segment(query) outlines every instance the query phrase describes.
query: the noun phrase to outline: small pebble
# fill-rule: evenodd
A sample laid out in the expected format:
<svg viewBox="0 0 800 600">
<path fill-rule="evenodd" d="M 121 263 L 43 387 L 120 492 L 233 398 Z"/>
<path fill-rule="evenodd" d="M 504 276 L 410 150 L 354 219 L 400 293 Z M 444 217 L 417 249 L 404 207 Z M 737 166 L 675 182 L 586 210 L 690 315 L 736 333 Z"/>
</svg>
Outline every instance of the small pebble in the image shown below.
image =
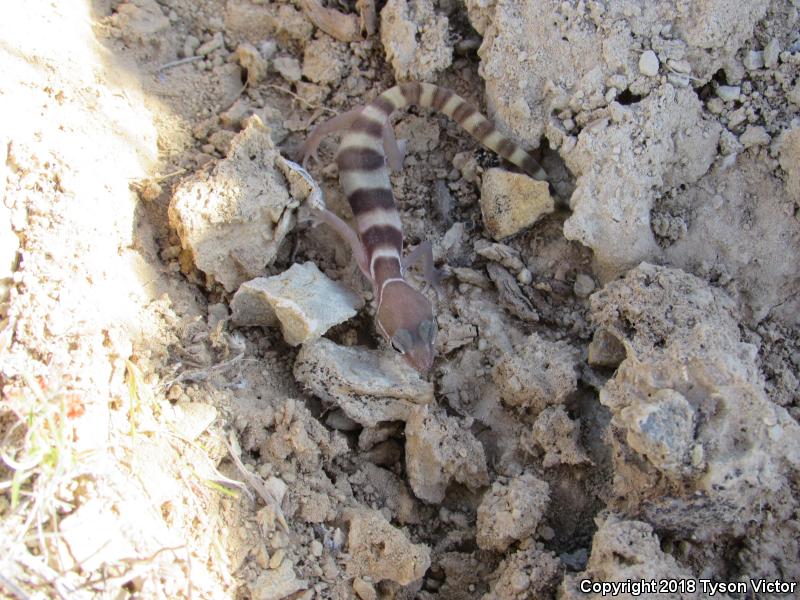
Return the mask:
<svg viewBox="0 0 800 600">
<path fill-rule="evenodd" d="M 317 540 L 313 540 L 310 545 L 310 550 L 313 556 L 318 557 L 322 555 L 323 551 L 323 547 L 322 543 Z"/>
<path fill-rule="evenodd" d="M 774 37 L 765 47 L 763 53 L 764 66 L 771 69 L 777 66 L 781 50 L 778 40 Z"/>
<path fill-rule="evenodd" d="M 195 52 L 196 56 L 206 56 L 210 54 L 214 51 L 224 46 L 224 39 L 222 34 L 223 33 L 219 32 L 213 36 L 212 39 L 199 46 Z"/>
<path fill-rule="evenodd" d="M 765 146 L 770 143 L 771 139 L 763 126 L 748 126 L 743 134 L 739 138 L 740 143 L 746 148 L 749 148 L 755 146 Z"/>
<path fill-rule="evenodd" d="M 581 273 L 576 276 L 576 279 L 574 285 L 574 292 L 578 297 L 585 298 L 591 294 L 595 287 L 594 279 L 586 274 Z"/>
<path fill-rule="evenodd" d="M 760 51 L 753 51 L 751 50 L 746 53 L 743 60 L 743 63 L 746 69 L 750 71 L 760 69 L 764 67 L 764 53 Z"/>
<path fill-rule="evenodd" d="M 652 77 L 658 74 L 660 63 L 654 51 L 650 50 L 645 50 L 640 57 L 638 66 L 641 74 L 650 77 Z"/>
<path fill-rule="evenodd" d="M 740 97 L 741 88 L 738 86 L 719 86 L 717 90 L 717 96 L 721 99 L 726 102 L 735 101 L 739 99 Z"/>
<path fill-rule="evenodd" d="M 530 270 L 524 267 L 517 275 L 517 280 L 523 285 L 529 285 L 532 281 L 532 274 Z"/>
<path fill-rule="evenodd" d="M 287 81 L 296 82 L 300 80 L 302 75 L 302 71 L 299 61 L 295 58 L 288 56 L 280 56 L 273 59 L 273 66 L 278 73 Z"/>
</svg>

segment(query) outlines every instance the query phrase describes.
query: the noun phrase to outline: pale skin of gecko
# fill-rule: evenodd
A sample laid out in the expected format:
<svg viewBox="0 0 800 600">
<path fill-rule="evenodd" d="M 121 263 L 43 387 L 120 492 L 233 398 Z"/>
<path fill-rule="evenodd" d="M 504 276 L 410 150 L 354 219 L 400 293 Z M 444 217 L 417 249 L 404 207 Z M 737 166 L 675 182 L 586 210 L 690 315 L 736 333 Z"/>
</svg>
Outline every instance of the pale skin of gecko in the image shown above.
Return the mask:
<svg viewBox="0 0 800 600">
<path fill-rule="evenodd" d="M 436 325 L 430 301 L 405 280 L 405 269 L 419 260 L 423 261 L 426 282 L 435 286 L 438 280 L 429 241 L 421 243 L 406 257 L 402 258 L 402 225 L 392 194 L 387 165 L 396 171 L 402 168 L 403 157 L 388 119 L 393 111 L 414 104 L 435 109 L 452 118 L 481 143 L 536 179 L 545 180 L 547 175 L 537 162 L 517 144 L 502 134 L 470 104 L 450 90 L 432 84 L 411 82 L 388 89 L 369 103 L 322 123 L 313 130 L 301 151 L 304 165 L 310 157 L 316 158 L 317 147 L 324 135 L 345 129 L 337 157 L 340 182 L 349 200 L 356 222 L 356 231 L 320 203 L 311 209 L 314 220 L 330 225 L 349 243 L 358 266 L 372 284 L 376 303 L 376 328 L 408 363 L 424 375 L 432 368 L 435 354 Z M 309 180 L 310 176 L 302 169 L 302 175 Z"/>
</svg>

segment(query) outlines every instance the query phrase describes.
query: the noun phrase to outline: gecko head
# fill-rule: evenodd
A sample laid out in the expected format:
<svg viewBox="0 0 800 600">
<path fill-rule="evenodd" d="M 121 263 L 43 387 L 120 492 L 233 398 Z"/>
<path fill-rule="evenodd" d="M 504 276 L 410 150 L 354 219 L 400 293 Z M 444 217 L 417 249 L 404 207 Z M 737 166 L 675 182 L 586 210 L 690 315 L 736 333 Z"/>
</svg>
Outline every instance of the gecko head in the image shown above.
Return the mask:
<svg viewBox="0 0 800 600">
<path fill-rule="evenodd" d="M 397 353 L 401 354 L 406 361 L 420 373 L 425 374 L 431 369 L 435 355 L 434 344 L 437 329 L 430 303 L 425 296 L 403 281 L 388 283 L 382 295 L 381 301 L 377 311 L 376 322 L 378 328 Z"/>
</svg>

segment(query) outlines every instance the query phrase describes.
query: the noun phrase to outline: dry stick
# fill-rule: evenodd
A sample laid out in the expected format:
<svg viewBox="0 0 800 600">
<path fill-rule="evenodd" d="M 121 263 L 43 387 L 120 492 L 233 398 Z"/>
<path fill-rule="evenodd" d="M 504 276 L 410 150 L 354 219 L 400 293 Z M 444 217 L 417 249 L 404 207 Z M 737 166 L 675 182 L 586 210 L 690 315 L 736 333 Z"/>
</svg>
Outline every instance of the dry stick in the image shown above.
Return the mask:
<svg viewBox="0 0 800 600">
<path fill-rule="evenodd" d="M 156 68 L 154 72 L 158 72 L 169 69 L 174 67 L 193 62 L 200 60 L 204 58 L 203 56 L 192 56 L 166 63 Z"/>
<path fill-rule="evenodd" d="M 22 591 L 14 582 L 7 578 L 0 572 L 0 586 L 4 587 L 12 594 L 20 600 L 28 600 L 29 596 Z"/>
<path fill-rule="evenodd" d="M 287 88 L 272 84 L 270 84 L 266 87 L 272 88 L 276 90 L 287 94 L 291 96 L 303 104 L 307 107 L 311 109 L 327 111 L 334 115 L 339 114 L 334 110 L 329 108 L 316 105 L 306 100 L 298 95 L 294 92 Z"/>
<path fill-rule="evenodd" d="M 291 533 L 287 523 L 277 500 L 265 486 L 261 479 L 248 471 L 240 459 L 239 454 L 234 449 L 234 444 L 238 449 L 238 443 L 236 443 L 233 437 L 233 433 L 231 430 L 229 439 L 223 438 L 236 467 L 265 503 L 271 506 L 275 509 L 278 523 L 287 534 Z"/>
</svg>

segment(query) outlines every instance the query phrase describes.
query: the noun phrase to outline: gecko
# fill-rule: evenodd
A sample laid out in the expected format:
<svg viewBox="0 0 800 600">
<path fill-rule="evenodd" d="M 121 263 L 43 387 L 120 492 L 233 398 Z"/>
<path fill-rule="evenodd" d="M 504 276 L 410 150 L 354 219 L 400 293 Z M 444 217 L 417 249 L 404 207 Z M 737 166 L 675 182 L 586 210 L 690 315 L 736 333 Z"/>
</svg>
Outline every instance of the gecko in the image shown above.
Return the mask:
<svg viewBox="0 0 800 600">
<path fill-rule="evenodd" d="M 502 133 L 471 104 L 449 89 L 427 83 L 407 82 L 388 89 L 366 104 L 339 115 L 315 127 L 300 150 L 304 168 L 310 158 L 318 160 L 317 149 L 323 137 L 337 131 L 344 131 L 336 159 L 340 183 L 346 195 L 356 221 L 356 231 L 318 202 L 312 209 L 312 220 L 330 225 L 349 244 L 358 267 L 372 284 L 376 309 L 375 318 L 376 328 L 398 353 L 420 373 L 427 374 L 432 367 L 435 355 L 434 345 L 437 329 L 432 306 L 427 297 L 408 283 L 405 276 L 406 268 L 423 260 L 423 272 L 427 283 L 436 287 L 439 275 L 435 268 L 430 242 L 424 241 L 405 257 L 402 256 L 403 242 L 402 225 L 392 192 L 388 171 L 402 169 L 403 153 L 394 135 L 389 118 L 393 112 L 413 105 L 434 109 L 448 116 L 485 146 L 536 179 L 546 180 L 546 172 L 529 153 Z"/>
</svg>

